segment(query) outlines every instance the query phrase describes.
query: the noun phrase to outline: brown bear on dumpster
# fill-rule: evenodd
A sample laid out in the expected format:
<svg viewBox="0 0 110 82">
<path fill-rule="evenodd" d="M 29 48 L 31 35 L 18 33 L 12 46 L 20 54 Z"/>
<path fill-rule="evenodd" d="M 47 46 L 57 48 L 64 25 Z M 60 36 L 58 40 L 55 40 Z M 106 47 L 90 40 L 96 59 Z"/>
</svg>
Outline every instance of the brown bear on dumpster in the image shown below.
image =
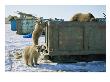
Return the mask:
<svg viewBox="0 0 110 82">
<path fill-rule="evenodd" d="M 84 22 L 88 22 L 96 20 L 95 19 L 95 17 L 90 13 L 85 14 L 81 13 L 78 13 L 74 15 L 70 20 L 71 21 L 75 21 Z"/>
</svg>

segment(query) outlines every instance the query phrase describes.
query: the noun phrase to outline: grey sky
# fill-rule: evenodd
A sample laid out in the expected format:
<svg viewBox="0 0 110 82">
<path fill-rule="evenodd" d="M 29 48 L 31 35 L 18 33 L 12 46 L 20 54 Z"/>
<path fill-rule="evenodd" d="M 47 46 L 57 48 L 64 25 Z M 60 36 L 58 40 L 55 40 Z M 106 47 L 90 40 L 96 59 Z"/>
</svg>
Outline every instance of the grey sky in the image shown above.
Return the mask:
<svg viewBox="0 0 110 82">
<path fill-rule="evenodd" d="M 69 20 L 71 17 L 72 16 L 77 13 L 82 12 L 82 13 L 86 13 L 90 12 L 91 13 L 96 17 L 104 17 L 103 13 L 106 13 L 106 6 L 104 5 L 6 5 L 5 8 L 5 16 L 7 17 L 9 15 L 17 15 L 16 11 L 19 11 L 27 13 L 32 14 L 35 16 L 41 16 L 45 18 L 59 18 L 59 19 L 61 18 L 67 20 Z"/>
</svg>

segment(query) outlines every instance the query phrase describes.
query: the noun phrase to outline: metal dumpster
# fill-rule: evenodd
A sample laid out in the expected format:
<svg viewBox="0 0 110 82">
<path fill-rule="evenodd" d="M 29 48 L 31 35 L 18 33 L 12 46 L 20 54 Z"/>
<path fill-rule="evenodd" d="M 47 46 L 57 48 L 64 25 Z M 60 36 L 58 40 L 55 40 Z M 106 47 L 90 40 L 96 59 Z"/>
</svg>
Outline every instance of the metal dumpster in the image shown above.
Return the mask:
<svg viewBox="0 0 110 82">
<path fill-rule="evenodd" d="M 29 34 L 33 32 L 36 21 L 35 19 L 25 19 L 27 18 L 23 19 L 20 18 L 20 19 L 15 20 L 17 21 L 17 34 L 24 35 L 25 34 Z"/>
<path fill-rule="evenodd" d="M 48 54 L 51 56 L 68 55 L 68 56 L 71 55 L 81 55 L 98 54 L 106 54 L 106 22 L 77 22 L 63 21 L 65 22 L 50 21 L 48 25 L 48 27 L 46 27 L 46 42 L 48 50 Z"/>
<path fill-rule="evenodd" d="M 14 19 L 12 20 L 11 21 L 11 29 L 12 31 L 16 31 L 16 20 Z"/>
</svg>

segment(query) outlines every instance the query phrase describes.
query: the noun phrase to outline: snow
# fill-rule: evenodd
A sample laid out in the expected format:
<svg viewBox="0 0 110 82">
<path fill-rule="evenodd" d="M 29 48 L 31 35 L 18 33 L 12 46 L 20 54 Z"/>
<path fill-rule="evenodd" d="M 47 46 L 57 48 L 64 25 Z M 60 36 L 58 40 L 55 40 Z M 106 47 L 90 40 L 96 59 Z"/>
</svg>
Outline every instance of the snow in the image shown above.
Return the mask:
<svg viewBox="0 0 110 82">
<path fill-rule="evenodd" d="M 106 62 L 104 61 L 99 61 L 85 62 L 69 63 L 65 64 L 67 63 L 51 63 L 53 62 L 49 63 L 38 63 L 40 64 L 33 67 L 26 66 L 23 61 L 21 57 L 21 59 L 16 59 L 14 58 L 14 54 L 19 51 L 20 52 L 22 53 L 23 48 L 28 45 L 31 45 L 32 43 L 32 38 L 23 38 L 23 35 L 18 35 L 17 36 L 16 31 L 11 31 L 10 26 L 10 24 L 6 24 L 5 31 L 6 32 L 5 37 L 5 71 L 8 72 L 105 72 L 106 70 Z M 41 44 L 39 45 L 44 44 L 45 40 L 45 37 L 43 36 L 42 35 L 39 39 L 39 44 Z"/>
</svg>

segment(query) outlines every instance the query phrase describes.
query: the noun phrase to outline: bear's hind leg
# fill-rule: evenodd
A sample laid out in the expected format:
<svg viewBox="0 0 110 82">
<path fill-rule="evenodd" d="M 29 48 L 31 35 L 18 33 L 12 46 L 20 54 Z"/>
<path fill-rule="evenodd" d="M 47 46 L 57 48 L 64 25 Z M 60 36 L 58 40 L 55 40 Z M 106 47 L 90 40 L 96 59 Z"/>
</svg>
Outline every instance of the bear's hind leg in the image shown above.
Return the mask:
<svg viewBox="0 0 110 82">
<path fill-rule="evenodd" d="M 30 66 L 34 66 L 33 59 L 33 55 L 31 54 L 29 58 L 28 65 Z"/>
<path fill-rule="evenodd" d="M 25 64 L 28 65 L 29 59 L 28 55 L 26 54 L 25 53 L 23 59 Z"/>
</svg>

